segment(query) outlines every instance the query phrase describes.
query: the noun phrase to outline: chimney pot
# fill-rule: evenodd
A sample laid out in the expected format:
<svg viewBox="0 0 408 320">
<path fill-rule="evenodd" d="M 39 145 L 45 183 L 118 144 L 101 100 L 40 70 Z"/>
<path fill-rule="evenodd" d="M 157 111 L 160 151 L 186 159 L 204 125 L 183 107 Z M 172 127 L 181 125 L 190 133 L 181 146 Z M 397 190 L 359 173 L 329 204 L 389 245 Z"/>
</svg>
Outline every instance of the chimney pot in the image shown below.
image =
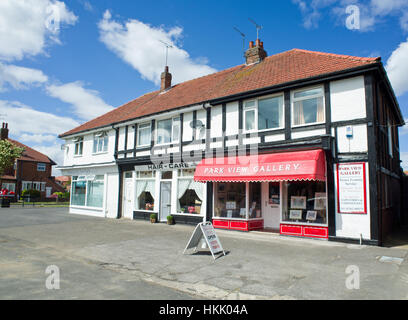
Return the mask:
<svg viewBox="0 0 408 320">
<path fill-rule="evenodd" d="M 171 83 L 172 77 L 171 73 L 169 73 L 169 69 L 168 66 L 165 66 L 164 72 L 161 75 L 161 86 L 160 91 L 163 91 L 171 87 Z"/>
<path fill-rule="evenodd" d="M 0 130 L 0 140 L 4 140 L 8 139 L 8 132 L 9 134 L 8 124 L 3 122 L 2 124 L 2 128 Z"/>
<path fill-rule="evenodd" d="M 260 62 L 266 58 L 268 53 L 264 50 L 263 46 L 263 42 L 258 39 L 257 39 L 254 47 L 254 42 L 250 41 L 249 45 L 249 49 L 245 52 L 246 63 L 247 65 Z"/>
</svg>

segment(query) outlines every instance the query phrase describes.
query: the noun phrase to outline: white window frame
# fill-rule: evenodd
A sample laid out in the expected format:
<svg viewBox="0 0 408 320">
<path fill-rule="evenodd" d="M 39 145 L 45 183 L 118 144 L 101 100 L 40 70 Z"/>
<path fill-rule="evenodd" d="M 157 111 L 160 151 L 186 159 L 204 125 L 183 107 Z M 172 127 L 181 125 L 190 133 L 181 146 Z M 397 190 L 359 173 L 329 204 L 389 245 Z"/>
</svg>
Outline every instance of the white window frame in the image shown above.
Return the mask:
<svg viewBox="0 0 408 320">
<path fill-rule="evenodd" d="M 392 126 L 389 120 L 387 122 L 387 126 L 388 144 L 388 152 L 391 158 L 392 156 L 393 158 L 393 138 L 392 134 L 393 134 Z"/>
<path fill-rule="evenodd" d="M 319 124 L 323 124 L 327 121 L 326 120 L 325 95 L 324 86 L 320 85 L 319 86 L 315 86 L 311 87 L 303 88 L 291 91 L 291 127 L 293 128 L 309 126 Z M 320 98 L 318 97 L 322 97 L 323 103 L 323 120 L 322 122 L 318 122 L 308 123 L 296 125 L 294 123 L 294 106 L 295 102 L 305 100 L 316 98 Z M 320 94 L 312 95 L 305 97 L 299 98 L 295 98 L 294 96 L 297 92 L 313 90 L 314 89 L 321 89 L 322 93 Z"/>
<path fill-rule="evenodd" d="M 274 94 L 260 97 L 252 99 L 245 100 L 243 103 L 243 132 L 246 133 L 261 132 L 279 130 L 284 129 L 285 125 L 285 107 L 284 92 Z M 268 128 L 260 130 L 258 128 L 258 104 L 259 100 L 264 100 L 272 98 L 276 98 L 277 97 L 282 97 L 282 122 L 281 126 L 274 128 Z M 251 110 L 255 110 L 254 129 L 250 130 L 246 130 L 246 112 L 249 111 L 253 111 Z M 254 101 L 254 106 L 248 107 L 246 109 L 245 104 L 248 102 L 252 102 L 250 101 Z"/>
<path fill-rule="evenodd" d="M 176 117 L 168 118 L 158 119 L 155 124 L 155 139 L 156 145 L 160 146 L 163 145 L 167 145 L 171 144 L 178 143 L 180 142 L 181 126 L 180 116 L 174 116 Z M 158 137 L 159 133 L 158 129 L 158 125 L 160 121 L 165 121 L 167 120 L 171 120 L 172 124 L 171 125 L 170 142 L 168 142 L 158 143 Z M 174 131 L 175 123 L 178 122 L 179 130 L 178 140 L 174 140 Z"/>
<path fill-rule="evenodd" d="M 33 189 L 32 188 L 32 181 L 22 181 L 22 191 L 27 190 Z"/>
<path fill-rule="evenodd" d="M 4 188 L 10 191 L 11 192 L 15 192 L 15 188 L 16 184 L 14 183 L 5 182 L 3 183 L 2 184 L 1 188 Z M 9 187 L 12 186 L 12 188 Z"/>
<path fill-rule="evenodd" d="M 108 151 L 109 141 L 109 137 L 107 132 L 105 131 L 103 132 L 101 132 L 94 134 L 93 139 L 93 154 L 100 154 L 107 153 Z M 102 138 L 102 150 L 98 150 L 99 142 Z M 105 142 L 105 137 L 106 139 L 106 145 Z M 95 142 L 96 144 L 96 149 L 95 146 Z"/>
<path fill-rule="evenodd" d="M 44 163 L 38 162 L 37 165 L 37 171 L 40 172 L 45 172 L 46 170 L 46 163 Z M 44 170 L 41 170 L 38 168 L 42 167 L 40 168 L 42 168 L 43 166 Z"/>
<path fill-rule="evenodd" d="M 79 137 L 74 140 L 74 155 L 75 157 L 79 157 L 83 155 L 83 141 L 84 141 L 83 137 Z"/>
<path fill-rule="evenodd" d="M 71 206 L 73 193 L 71 192 L 70 193 L 70 207 L 86 208 L 98 210 L 102 210 L 105 202 L 105 193 L 103 194 L 103 198 L 102 207 L 92 207 L 87 205 L 88 199 L 88 182 L 91 181 L 103 181 L 105 187 L 106 182 L 104 178 L 102 178 L 96 179 L 96 176 L 104 176 L 102 175 L 94 175 L 86 176 L 82 175 L 80 176 L 76 176 L 75 180 L 73 175 L 71 182 L 71 191 L 73 191 L 72 187 L 74 182 L 81 181 L 85 181 L 85 205 L 72 205 Z"/>
<path fill-rule="evenodd" d="M 155 182 L 155 189 L 156 187 L 157 182 L 156 179 L 156 171 L 154 170 L 150 172 L 152 172 L 152 177 L 140 177 L 140 172 L 142 171 L 135 171 L 134 179 L 135 183 L 134 194 L 134 209 L 137 211 L 145 212 L 154 213 L 158 214 L 159 210 L 159 208 L 158 210 L 159 205 L 156 206 L 156 199 L 154 199 L 155 204 L 154 206 L 154 210 L 137 209 L 139 208 L 138 198 L 137 200 L 136 195 L 136 185 L 137 181 L 140 181 L 151 180 Z M 141 172 L 146 172 L 150 170 L 145 170 L 147 171 L 143 171 Z"/>
<path fill-rule="evenodd" d="M 137 148 L 146 147 L 150 146 L 151 134 L 151 122 L 145 122 L 137 125 L 137 139 L 136 144 Z M 149 136 L 149 143 L 145 144 L 139 144 L 140 134 L 141 126 L 147 126 L 148 124 Z M 145 130 L 148 128 L 146 127 L 141 130 Z"/>
</svg>

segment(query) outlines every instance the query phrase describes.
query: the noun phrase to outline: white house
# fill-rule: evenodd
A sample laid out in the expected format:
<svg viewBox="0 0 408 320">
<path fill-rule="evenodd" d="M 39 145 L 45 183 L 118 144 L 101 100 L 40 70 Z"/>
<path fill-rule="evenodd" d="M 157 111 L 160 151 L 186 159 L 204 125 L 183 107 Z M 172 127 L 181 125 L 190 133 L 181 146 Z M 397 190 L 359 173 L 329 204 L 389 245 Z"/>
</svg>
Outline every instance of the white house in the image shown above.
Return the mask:
<svg viewBox="0 0 408 320">
<path fill-rule="evenodd" d="M 210 219 L 216 228 L 243 230 L 265 229 L 288 235 L 343 241 L 361 241 L 380 245 L 383 238 L 400 217 L 400 200 L 401 176 L 398 135 L 398 127 L 405 123 L 380 58 L 364 58 L 295 49 L 268 57 L 260 40 L 247 49 L 245 64 L 172 86 L 168 66 L 163 73 L 160 90 L 146 94 L 104 115 L 60 135 L 65 141 L 65 162 L 60 168 L 64 175 L 72 175 L 72 194 L 70 212 L 116 218 L 145 219 L 154 211 L 162 222 L 171 214 L 178 223 L 194 223 Z"/>
</svg>

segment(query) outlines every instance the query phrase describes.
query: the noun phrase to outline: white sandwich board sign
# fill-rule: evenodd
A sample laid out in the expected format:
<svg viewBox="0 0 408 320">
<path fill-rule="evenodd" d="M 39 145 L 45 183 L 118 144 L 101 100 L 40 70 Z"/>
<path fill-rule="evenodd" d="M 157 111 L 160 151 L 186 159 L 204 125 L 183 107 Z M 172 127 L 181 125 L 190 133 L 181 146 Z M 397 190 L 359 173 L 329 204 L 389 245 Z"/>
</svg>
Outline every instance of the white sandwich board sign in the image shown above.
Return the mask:
<svg viewBox="0 0 408 320">
<path fill-rule="evenodd" d="M 203 237 L 208 246 L 214 259 L 216 259 L 215 254 L 222 252 L 224 256 L 225 252 L 223 249 L 220 241 L 218 237 L 215 232 L 214 228 L 211 222 L 200 222 L 196 227 L 183 253 L 184 254 L 187 250 L 192 248 L 196 249 Z"/>
</svg>

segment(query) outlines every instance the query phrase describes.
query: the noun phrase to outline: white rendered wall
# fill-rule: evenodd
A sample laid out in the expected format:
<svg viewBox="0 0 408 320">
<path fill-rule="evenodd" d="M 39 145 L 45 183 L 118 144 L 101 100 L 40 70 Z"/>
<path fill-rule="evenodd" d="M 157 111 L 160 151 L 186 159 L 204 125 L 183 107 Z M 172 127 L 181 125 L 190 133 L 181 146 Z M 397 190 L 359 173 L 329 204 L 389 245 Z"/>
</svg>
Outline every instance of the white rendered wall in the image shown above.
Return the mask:
<svg viewBox="0 0 408 320">
<path fill-rule="evenodd" d="M 337 128 L 337 148 L 339 153 L 367 152 L 368 148 L 367 137 L 367 127 L 365 123 L 361 125 L 355 125 L 351 126 L 353 131 L 353 137 L 346 137 L 346 128 L 345 126 Z"/>
<path fill-rule="evenodd" d="M 370 206 L 369 177 L 369 165 L 370 164 L 366 163 L 366 180 L 367 210 L 367 214 L 358 214 L 342 213 L 338 213 L 337 186 L 337 169 L 335 164 L 334 167 L 335 195 L 336 201 L 335 199 L 336 229 L 336 236 L 341 237 L 359 239 L 361 234 L 364 239 L 370 239 L 371 236 L 370 231 Z"/>
<path fill-rule="evenodd" d="M 227 103 L 226 108 L 226 135 L 231 135 L 238 134 L 239 130 L 239 117 L 238 106 L 238 102 L 230 102 L 232 103 Z"/>
<path fill-rule="evenodd" d="M 114 157 L 115 141 L 115 130 L 108 130 L 108 151 L 103 153 L 93 154 L 93 144 L 94 134 L 88 134 L 81 136 L 84 138 L 83 143 L 83 152 L 82 156 L 74 156 L 75 146 L 75 142 L 73 142 L 72 138 L 66 139 L 65 146 L 65 150 L 60 152 L 64 152 L 64 166 L 71 166 L 78 165 L 93 164 L 111 162 L 115 161 Z"/>
<path fill-rule="evenodd" d="M 221 137 L 222 135 L 222 106 L 216 106 L 211 108 L 211 130 L 210 134 L 211 138 L 217 137 Z"/>
<path fill-rule="evenodd" d="M 366 116 L 365 89 L 363 75 L 358 77 L 350 78 L 348 79 L 330 82 L 331 115 L 331 122 L 350 120 L 354 119 L 365 118 Z"/>
<path fill-rule="evenodd" d="M 183 118 L 183 138 L 182 136 L 183 141 L 191 141 L 192 139 L 192 129 L 190 125 L 190 123 L 193 119 L 193 113 L 191 112 L 187 112 L 189 113 L 184 113 Z"/>
</svg>

